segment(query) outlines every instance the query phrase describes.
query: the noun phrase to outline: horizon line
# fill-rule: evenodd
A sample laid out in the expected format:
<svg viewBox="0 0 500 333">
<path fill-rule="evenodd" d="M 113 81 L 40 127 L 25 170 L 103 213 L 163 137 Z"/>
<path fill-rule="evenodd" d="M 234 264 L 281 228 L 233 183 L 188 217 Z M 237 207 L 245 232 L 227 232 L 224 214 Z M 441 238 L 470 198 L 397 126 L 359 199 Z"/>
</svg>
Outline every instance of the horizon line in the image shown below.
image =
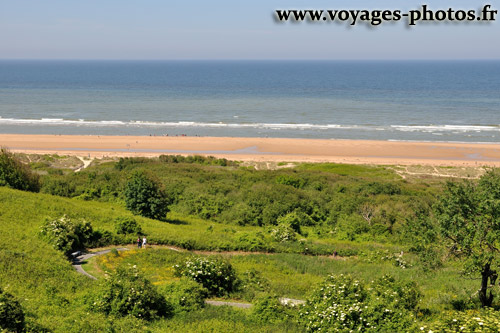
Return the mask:
<svg viewBox="0 0 500 333">
<path fill-rule="evenodd" d="M 370 59 L 310 59 L 306 58 L 288 59 L 263 58 L 253 59 L 221 58 L 210 58 L 206 59 L 200 58 L 192 58 L 188 59 L 182 58 L 161 59 L 133 58 L 128 59 L 110 58 L 0 58 L 0 61 L 159 61 L 179 61 L 194 62 L 201 61 L 206 62 L 235 61 L 233 62 L 242 61 L 248 62 L 253 61 L 257 62 L 261 61 L 278 62 L 283 62 L 306 61 L 311 62 L 316 61 L 320 62 L 337 61 L 361 62 L 366 61 L 374 61 L 372 62 L 383 61 L 500 61 L 500 58 L 441 58 L 414 58 L 402 59 L 398 58 Z"/>
</svg>

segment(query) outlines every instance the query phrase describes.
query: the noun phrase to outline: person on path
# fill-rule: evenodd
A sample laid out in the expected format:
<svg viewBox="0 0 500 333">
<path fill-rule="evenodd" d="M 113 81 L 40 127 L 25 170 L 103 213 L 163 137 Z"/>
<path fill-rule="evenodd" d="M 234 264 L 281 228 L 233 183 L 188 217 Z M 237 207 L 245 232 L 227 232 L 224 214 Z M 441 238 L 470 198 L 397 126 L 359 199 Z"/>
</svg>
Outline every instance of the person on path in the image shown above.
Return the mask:
<svg viewBox="0 0 500 333">
<path fill-rule="evenodd" d="M 138 249 L 139 248 L 141 248 L 142 244 L 142 242 L 140 238 L 141 237 L 138 237 L 137 242 Z"/>
<path fill-rule="evenodd" d="M 143 238 L 142 244 L 143 248 L 146 248 L 147 240 L 145 236 Z"/>
</svg>

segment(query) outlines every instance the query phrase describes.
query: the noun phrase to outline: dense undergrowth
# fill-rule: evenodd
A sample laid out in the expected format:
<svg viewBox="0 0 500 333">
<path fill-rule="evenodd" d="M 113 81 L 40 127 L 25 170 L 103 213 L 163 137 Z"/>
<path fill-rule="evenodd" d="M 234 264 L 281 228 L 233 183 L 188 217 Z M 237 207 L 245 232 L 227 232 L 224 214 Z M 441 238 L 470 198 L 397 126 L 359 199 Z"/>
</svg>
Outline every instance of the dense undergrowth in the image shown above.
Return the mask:
<svg viewBox="0 0 500 333">
<path fill-rule="evenodd" d="M 382 326 L 388 329 L 440 331 L 447 329 L 476 331 L 486 326 L 492 332 L 499 327 L 495 310 L 481 310 L 477 297 L 478 282 L 474 275 L 463 276 L 463 261 L 446 256 L 446 245 L 437 232 L 432 210 L 444 189 L 443 181 L 432 179 L 402 179 L 387 168 L 322 164 L 301 164 L 292 169 L 258 171 L 229 161 L 197 157 L 162 157 L 158 159 L 122 159 L 117 162 L 98 163 L 78 173 L 61 170 L 47 172 L 38 182 L 41 193 L 31 193 L 0 186 L 0 288 L 12 304 L 22 307 L 24 331 L 55 332 L 151 331 L 218 332 L 280 331 L 295 332 L 325 328 L 321 322 L 311 322 L 319 316 L 330 319 L 329 330 L 334 331 Z M 146 175 L 165 196 L 169 211 L 160 221 L 136 215 L 126 209 L 125 190 L 132 176 L 139 173 Z M 76 273 L 68 259 L 72 251 L 103 246 L 134 244 L 139 236 L 146 236 L 149 244 L 173 246 L 177 249 L 160 248 L 136 249 L 94 258 L 85 267 L 100 279 L 96 282 Z M 213 296 L 255 304 L 252 310 L 208 307 L 203 300 Z M 279 302 L 280 297 L 308 300 L 306 307 L 286 307 Z M 358 282 L 360 290 L 348 289 L 342 298 L 321 294 L 326 290 L 351 287 Z M 344 312 L 345 326 L 330 308 L 333 304 Z M 8 317 L 10 309 L 0 307 L 1 316 Z M 360 318 L 364 308 L 369 309 L 364 320 Z M 411 302 L 411 306 L 399 305 L 400 301 Z M 146 299 L 138 290 L 148 291 Z M 231 283 L 222 280 L 231 275 Z M 321 304 L 319 298 L 329 300 Z"/>
</svg>

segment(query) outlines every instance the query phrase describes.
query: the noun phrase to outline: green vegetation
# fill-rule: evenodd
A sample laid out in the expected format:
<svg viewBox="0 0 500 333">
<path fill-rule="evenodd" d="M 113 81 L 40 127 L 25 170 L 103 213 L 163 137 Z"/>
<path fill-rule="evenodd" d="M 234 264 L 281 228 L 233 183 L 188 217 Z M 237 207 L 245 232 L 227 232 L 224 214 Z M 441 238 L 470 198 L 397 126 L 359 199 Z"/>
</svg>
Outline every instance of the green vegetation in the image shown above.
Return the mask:
<svg viewBox="0 0 500 333">
<path fill-rule="evenodd" d="M 7 186 L 14 189 L 36 192 L 38 192 L 40 187 L 38 175 L 34 174 L 30 169 L 30 168 L 21 162 L 13 155 L 3 148 L 0 151 L 0 186 Z"/>
<path fill-rule="evenodd" d="M 197 257 L 199 258 L 188 259 L 180 265 L 175 265 L 175 275 L 188 277 L 199 283 L 208 290 L 209 294 L 215 296 L 222 296 L 233 291 L 236 280 L 234 269 L 229 263 L 219 258 L 214 259 Z"/>
<path fill-rule="evenodd" d="M 135 214 L 154 219 L 162 220 L 165 219 L 168 209 L 166 196 L 159 187 L 156 182 L 142 172 L 135 172 L 125 186 L 125 194 L 124 192 L 126 207 Z"/>
<path fill-rule="evenodd" d="M 0 289 L 0 329 L 15 332 L 22 332 L 25 326 L 24 315 L 23 309 L 20 304 L 11 294 L 7 293 Z"/>
<path fill-rule="evenodd" d="M 104 313 L 108 315 L 121 316 L 125 316 L 129 315 L 138 318 L 146 320 L 153 320 L 158 318 L 171 316 L 173 310 L 171 306 L 149 281 L 139 274 L 135 267 L 120 267 L 108 278 L 104 280 L 99 289 L 90 296 L 87 301 L 88 305 L 91 310 Z"/>
<path fill-rule="evenodd" d="M 90 222 L 86 221 L 81 221 L 75 222 L 73 221 L 65 215 L 60 218 L 52 220 L 46 220 L 45 224 L 42 226 L 40 232 L 44 239 L 57 250 L 61 251 L 65 254 L 69 256 L 71 252 L 87 248 L 108 245 L 112 242 L 112 235 L 108 232 L 102 232 L 94 231 Z"/>
<path fill-rule="evenodd" d="M 308 331 L 314 332 L 318 331 L 335 332 L 360 331 L 367 332 L 393 332 L 416 331 L 416 322 L 414 314 L 418 303 L 420 294 L 414 281 L 406 282 L 395 281 L 392 277 L 386 275 L 367 286 L 350 276 L 339 275 L 328 277 L 314 292 L 300 312 L 300 320 Z"/>
<path fill-rule="evenodd" d="M 119 217 L 115 219 L 115 229 L 117 234 L 127 235 L 130 234 L 139 235 L 143 234 L 142 228 L 137 222 L 134 218 L 128 217 Z"/>
<path fill-rule="evenodd" d="M 275 170 L 255 170 L 230 161 L 199 157 L 163 156 L 157 159 L 131 158 L 114 161 L 94 161 L 90 167 L 76 173 L 65 170 L 57 173 L 54 165 L 67 159 L 54 156 L 43 158 L 5 155 L 7 175 L 17 167 L 31 177 L 37 178 L 21 161 L 46 164 L 38 169 L 40 193 L 20 192 L 4 180 L 0 189 L 0 314 L 2 329 L 14 331 L 92 332 L 111 331 L 150 332 L 253 331 L 283 332 L 368 330 L 379 331 L 498 331 L 498 287 L 495 283 L 498 261 L 500 174 L 494 170 L 487 172 L 478 180 L 445 182 L 435 178 L 401 178 L 391 168 L 324 164 L 302 164 Z M 89 279 L 72 268 L 67 255 L 77 251 L 112 245 L 129 246 L 129 251 L 116 251 L 90 259 L 83 266 L 99 280 Z M 216 307 L 205 303 L 206 298 L 254 304 L 251 309 Z M 148 236 L 149 249 L 138 249 L 133 245 L 139 234 Z M 283 304 L 282 297 L 306 301 L 305 305 L 288 305 Z"/>
<path fill-rule="evenodd" d="M 479 292 L 479 298 L 483 306 L 492 307 L 494 295 L 491 290 L 488 295 L 488 287 L 496 284 L 498 273 L 494 268 L 500 265 L 500 176 L 493 172 L 488 172 L 481 179 L 477 185 L 470 182 L 458 183 L 447 183 L 446 189 L 437 206 L 437 219 L 442 231 L 445 240 L 449 242 L 451 251 L 454 255 L 464 257 L 466 270 L 468 274 L 481 273 L 481 288 Z"/>
</svg>

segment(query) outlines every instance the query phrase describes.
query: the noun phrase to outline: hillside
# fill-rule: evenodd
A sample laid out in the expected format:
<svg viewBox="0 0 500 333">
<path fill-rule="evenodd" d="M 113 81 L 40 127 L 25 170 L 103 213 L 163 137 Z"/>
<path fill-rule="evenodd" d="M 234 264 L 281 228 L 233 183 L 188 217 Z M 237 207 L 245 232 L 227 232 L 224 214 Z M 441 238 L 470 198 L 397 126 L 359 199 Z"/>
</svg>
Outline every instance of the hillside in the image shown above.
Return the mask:
<svg viewBox="0 0 500 333">
<path fill-rule="evenodd" d="M 81 332 L 124 331 L 204 331 L 208 328 L 218 332 L 291 331 L 316 330 L 305 322 L 306 314 L 320 304 L 317 298 L 319 291 L 337 286 L 340 281 L 350 281 L 348 287 L 361 285 L 357 301 L 371 309 L 365 316 L 387 328 L 411 331 L 420 327 L 436 328 L 449 326 L 448 321 L 456 318 L 465 323 L 474 315 L 486 318 L 488 327 L 496 327 L 495 314 L 482 311 L 477 298 L 478 280 L 463 277 L 464 260 L 450 256 L 445 251 L 445 243 L 436 232 L 436 218 L 440 213 L 434 209 L 444 191 L 444 182 L 434 178 L 415 178 L 402 180 L 392 169 L 379 167 L 320 165 L 298 165 L 293 169 L 260 171 L 215 160 L 196 159 L 179 161 L 167 160 L 124 159 L 118 162 L 95 163 L 79 173 L 47 166 L 42 168 L 47 174 L 41 178 L 41 191 L 64 194 L 31 193 L 0 186 L 0 288 L 18 301 L 24 311 L 27 331 Z M 126 208 L 123 188 L 136 172 L 144 172 L 159 183 L 170 200 L 170 213 L 161 221 L 134 215 Z M 107 307 L 110 288 L 119 286 L 125 292 L 139 282 L 167 302 L 164 316 L 151 312 L 130 312 L 127 316 Z M 95 247 L 127 246 L 130 250 L 91 258 L 83 267 L 99 279 L 95 281 L 76 272 L 56 240 L 72 233 L 84 232 L 91 236 L 79 241 L 90 251 Z M 250 310 L 204 305 L 206 298 L 254 304 Z M 212 267 L 222 270 L 221 278 L 231 277 L 231 285 L 206 284 L 211 277 L 199 275 Z M 73 223 L 74 228 L 43 236 L 41 230 L 62 220 Z M 309 300 L 305 308 L 284 306 L 277 302 L 281 298 Z M 373 290 L 396 293 L 399 298 L 379 300 Z M 147 235 L 148 249 L 137 249 L 135 241 L 139 235 Z M 121 233 L 118 224 L 127 222 L 141 230 Z M 352 297 L 347 294 L 336 301 L 342 303 L 346 311 L 352 307 Z M 384 319 L 377 315 L 381 306 L 392 312 Z M 482 182 L 496 181 L 496 173 L 486 175 Z M 395 320 L 397 315 L 404 316 L 408 321 Z M 123 278 L 131 287 L 122 287 Z M 152 317 L 143 319 L 137 313 Z"/>
</svg>

